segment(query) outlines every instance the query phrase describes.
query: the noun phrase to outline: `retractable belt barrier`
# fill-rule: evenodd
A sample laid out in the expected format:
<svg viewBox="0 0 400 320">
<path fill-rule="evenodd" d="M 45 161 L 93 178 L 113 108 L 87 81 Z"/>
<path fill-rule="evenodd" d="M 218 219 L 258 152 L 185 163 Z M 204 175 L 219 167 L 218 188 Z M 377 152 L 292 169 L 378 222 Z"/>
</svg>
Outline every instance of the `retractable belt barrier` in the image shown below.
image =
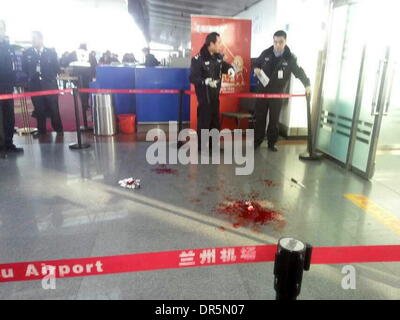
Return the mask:
<svg viewBox="0 0 400 320">
<path fill-rule="evenodd" d="M 89 148 L 91 144 L 82 143 L 82 139 L 79 112 L 78 100 L 79 93 L 96 94 L 174 94 L 179 95 L 178 120 L 178 127 L 179 133 L 183 128 L 183 99 L 184 95 L 195 95 L 194 91 L 179 89 L 113 89 L 75 88 L 74 89 L 54 90 L 39 91 L 16 94 L 8 94 L 0 95 L 0 100 L 21 99 L 21 98 L 42 96 L 51 95 L 56 95 L 64 93 L 69 93 L 73 95 L 74 100 L 75 118 L 76 122 L 77 142 L 69 146 L 71 150 L 79 150 Z M 226 93 L 222 92 L 219 96 L 224 97 L 250 98 L 261 99 L 285 99 L 301 97 L 306 97 L 307 105 L 308 133 L 309 131 L 307 142 L 307 152 L 300 155 L 300 160 L 317 160 L 321 159 L 321 156 L 317 155 L 314 149 L 313 142 L 313 137 L 311 123 L 311 108 L 310 97 L 305 94 L 290 94 L 268 93 Z M 178 142 L 178 149 L 185 143 L 182 142 Z M 85 114 L 84 116 L 84 123 L 85 121 Z"/>
<path fill-rule="evenodd" d="M 71 150 L 79 150 L 89 148 L 91 144 L 82 143 L 82 139 L 80 121 L 78 101 L 79 97 L 79 93 L 96 94 L 173 94 L 179 95 L 178 124 L 179 133 L 183 128 L 183 99 L 184 95 L 195 95 L 194 91 L 179 89 L 105 89 L 83 88 L 73 88 L 75 89 L 52 90 L 29 92 L 14 94 L 6 94 L 0 95 L 0 100 L 15 100 L 30 97 L 34 97 L 50 95 L 55 95 L 68 93 L 73 95 L 74 103 L 76 125 L 77 137 L 77 143 L 72 144 L 69 146 Z M 226 93 L 222 92 L 219 96 L 224 97 L 250 98 L 263 99 L 286 99 L 300 97 L 306 97 L 306 94 L 288 94 L 266 93 Z M 184 142 L 178 142 L 178 147 L 182 146 Z M 309 99 L 307 99 L 307 104 L 309 107 Z"/>
<path fill-rule="evenodd" d="M 0 96 L 0 100 L 17 100 L 22 98 L 33 97 L 43 96 L 52 95 L 58 95 L 64 93 L 68 93 L 72 94 L 73 93 L 73 89 L 64 89 L 62 90 L 52 90 L 40 91 L 28 92 L 16 94 L 1 94 Z"/>
<path fill-rule="evenodd" d="M 38 280 L 42 279 L 45 275 L 42 270 L 43 266 L 52 266 L 56 269 L 55 278 L 94 276 L 112 274 L 196 267 L 204 267 L 239 264 L 274 262 L 277 251 L 277 245 L 260 245 L 258 246 L 249 246 L 182 250 L 121 255 L 57 260 L 10 263 L 0 264 L 0 282 L 8 282 Z M 328 264 L 348 264 L 380 262 L 400 262 L 400 245 L 388 245 L 386 246 L 358 246 L 336 247 L 317 247 L 313 248 L 311 263 L 315 265 Z"/>
<path fill-rule="evenodd" d="M 86 89 L 78 89 L 78 93 L 105 94 L 179 94 L 183 90 L 173 89 L 90 89 L 84 88 Z M 287 94 L 265 93 L 266 94 L 258 93 L 225 93 L 221 92 L 220 96 L 225 97 L 253 98 L 264 99 L 284 99 L 300 97 L 306 97 L 306 94 Z M 15 100 L 28 97 L 33 97 L 51 95 L 56 95 L 64 93 L 73 93 L 73 89 L 66 89 L 62 90 L 51 90 L 41 91 L 27 92 L 19 94 L 0 94 L 0 100 Z M 196 93 L 193 91 L 186 90 L 182 92 L 186 95 L 193 95 Z"/>
<path fill-rule="evenodd" d="M 103 94 L 179 94 L 183 90 L 174 89 L 88 89 L 83 89 L 77 90 L 82 93 Z M 222 97 L 230 97 L 249 98 L 272 99 L 285 99 L 299 97 L 306 97 L 306 94 L 288 94 L 266 93 L 227 93 L 221 92 L 220 95 Z M 188 90 L 184 90 L 184 94 L 189 95 L 194 95 L 197 94 L 193 91 Z"/>
</svg>

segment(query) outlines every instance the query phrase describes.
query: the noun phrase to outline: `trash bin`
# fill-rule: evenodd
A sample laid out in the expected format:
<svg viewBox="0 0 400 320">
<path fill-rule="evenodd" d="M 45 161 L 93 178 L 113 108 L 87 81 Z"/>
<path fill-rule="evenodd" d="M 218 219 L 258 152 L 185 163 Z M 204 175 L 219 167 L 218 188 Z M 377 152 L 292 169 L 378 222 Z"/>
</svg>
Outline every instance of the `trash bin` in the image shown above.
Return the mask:
<svg viewBox="0 0 400 320">
<path fill-rule="evenodd" d="M 115 135 L 117 131 L 116 118 L 114 110 L 112 95 L 110 94 L 93 94 L 93 120 L 94 134 L 98 136 L 110 136 Z"/>
</svg>

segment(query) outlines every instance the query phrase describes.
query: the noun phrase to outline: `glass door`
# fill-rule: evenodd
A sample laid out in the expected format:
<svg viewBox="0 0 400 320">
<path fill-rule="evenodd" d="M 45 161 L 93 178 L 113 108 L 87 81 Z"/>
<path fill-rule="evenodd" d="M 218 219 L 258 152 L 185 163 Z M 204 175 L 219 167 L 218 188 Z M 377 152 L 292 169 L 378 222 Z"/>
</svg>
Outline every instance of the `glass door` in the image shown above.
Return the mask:
<svg viewBox="0 0 400 320">
<path fill-rule="evenodd" d="M 375 169 L 375 160 L 378 148 L 378 141 L 381 147 L 387 140 L 388 146 L 400 145 L 400 141 L 392 136 L 394 132 L 400 131 L 398 124 L 400 117 L 396 101 L 400 101 L 395 92 L 396 81 L 395 64 L 395 52 L 392 47 L 395 40 L 393 24 L 397 24 L 399 19 L 394 17 L 395 9 L 395 1 L 391 0 L 372 1 L 374 0 L 352 1 L 341 0 L 332 2 L 332 19 L 325 64 L 325 71 L 321 95 L 320 113 L 316 142 L 316 148 L 368 180 L 373 176 Z M 397 131 L 382 131 L 387 138 L 378 140 L 382 125 Z"/>
<path fill-rule="evenodd" d="M 388 96 L 385 102 L 385 106 L 378 146 L 378 151 L 400 151 L 400 72 L 399 68 L 400 56 L 400 50 L 397 48 L 392 48 L 392 56 L 390 68 L 391 72 L 389 75 L 389 91 Z"/>
<path fill-rule="evenodd" d="M 348 4 L 341 1 L 338 6 L 333 5 L 329 39 L 328 44 L 321 98 L 321 106 L 316 144 L 317 148 L 321 151 L 345 165 L 347 160 L 351 134 L 353 117 L 359 80 L 359 72 L 362 66 L 363 40 L 360 36 L 362 33 L 362 26 L 360 23 L 360 13 L 359 6 L 352 3 Z"/>
<path fill-rule="evenodd" d="M 388 77 L 389 81 L 387 98 L 384 105 L 384 110 L 381 128 L 378 143 L 378 148 L 375 161 L 376 165 L 374 179 L 387 186 L 388 188 L 400 193 L 400 70 L 399 66 L 400 58 L 400 50 L 394 46 L 391 47 L 391 57 L 389 65 L 389 73 Z"/>
<path fill-rule="evenodd" d="M 356 110 L 353 123 L 354 128 L 351 145 L 349 152 L 349 158 L 348 165 L 351 169 L 367 179 L 371 179 L 375 171 L 375 160 L 380 130 L 384 113 L 384 110 L 390 88 L 392 69 L 390 62 L 390 47 L 368 46 L 365 52 L 361 77 L 361 83 L 358 94 L 358 100 L 359 106 L 356 106 Z"/>
</svg>

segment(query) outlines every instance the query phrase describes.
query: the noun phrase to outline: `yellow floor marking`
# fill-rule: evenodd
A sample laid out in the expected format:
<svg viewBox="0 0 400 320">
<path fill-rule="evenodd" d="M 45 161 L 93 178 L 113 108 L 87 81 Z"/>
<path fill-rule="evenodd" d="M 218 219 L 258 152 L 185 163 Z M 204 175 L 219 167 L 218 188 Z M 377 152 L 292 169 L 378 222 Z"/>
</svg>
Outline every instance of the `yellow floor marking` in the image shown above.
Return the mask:
<svg viewBox="0 0 400 320">
<path fill-rule="evenodd" d="M 368 198 L 363 195 L 357 194 L 346 194 L 343 196 L 365 211 L 381 223 L 399 235 L 400 235 L 400 219 L 391 212 L 387 210 L 382 208 Z"/>
</svg>

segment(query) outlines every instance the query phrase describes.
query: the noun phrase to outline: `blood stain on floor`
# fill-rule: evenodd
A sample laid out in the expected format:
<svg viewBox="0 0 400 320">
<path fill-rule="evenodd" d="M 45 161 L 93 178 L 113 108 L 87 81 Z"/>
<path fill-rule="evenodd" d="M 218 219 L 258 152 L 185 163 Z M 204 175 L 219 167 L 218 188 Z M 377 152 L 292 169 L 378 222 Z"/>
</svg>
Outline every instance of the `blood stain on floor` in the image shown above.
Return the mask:
<svg viewBox="0 0 400 320">
<path fill-rule="evenodd" d="M 164 165 L 162 165 L 154 169 L 152 169 L 152 171 L 158 174 L 164 174 L 177 175 L 178 173 L 178 171 L 174 169 L 169 168 Z"/>
<path fill-rule="evenodd" d="M 249 227 L 255 231 L 260 231 L 261 227 L 271 224 L 273 224 L 275 230 L 280 231 L 286 226 L 286 222 L 281 212 L 270 208 L 271 204 L 266 201 L 258 201 L 250 197 L 246 198 L 252 200 L 234 200 L 230 199 L 217 205 L 216 212 L 219 214 L 227 216 L 232 223 L 233 228 L 237 229 L 243 227 Z"/>
<path fill-rule="evenodd" d="M 214 187 L 208 186 L 210 187 L 206 187 L 205 190 L 209 192 L 215 192 L 220 190 L 220 188 L 218 187 Z"/>
<path fill-rule="evenodd" d="M 278 186 L 278 183 L 275 182 L 271 180 L 267 179 L 263 180 L 263 183 L 268 187 L 273 187 Z"/>
</svg>

